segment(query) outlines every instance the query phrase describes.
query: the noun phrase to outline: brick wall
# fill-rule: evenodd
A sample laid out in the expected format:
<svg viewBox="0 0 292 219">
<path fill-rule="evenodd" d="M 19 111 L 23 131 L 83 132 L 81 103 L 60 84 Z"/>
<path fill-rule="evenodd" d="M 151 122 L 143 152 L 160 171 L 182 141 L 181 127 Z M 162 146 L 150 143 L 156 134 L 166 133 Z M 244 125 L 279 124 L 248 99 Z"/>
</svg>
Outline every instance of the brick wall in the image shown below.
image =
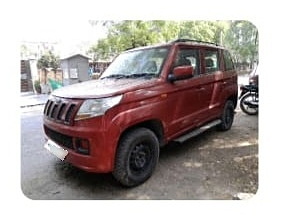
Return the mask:
<svg viewBox="0 0 292 219">
<path fill-rule="evenodd" d="M 20 70 L 21 84 L 20 82 L 21 88 L 21 92 L 24 92 L 33 91 L 33 86 L 31 76 L 30 65 L 28 60 L 21 60 L 20 65 Z"/>
</svg>

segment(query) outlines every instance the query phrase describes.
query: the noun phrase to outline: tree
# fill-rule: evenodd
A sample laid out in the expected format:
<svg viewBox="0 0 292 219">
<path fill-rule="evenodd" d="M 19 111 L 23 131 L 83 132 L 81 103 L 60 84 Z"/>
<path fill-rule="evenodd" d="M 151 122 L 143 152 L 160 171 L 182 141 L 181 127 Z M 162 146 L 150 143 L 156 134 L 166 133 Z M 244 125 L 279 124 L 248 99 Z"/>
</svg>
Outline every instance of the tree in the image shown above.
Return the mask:
<svg viewBox="0 0 292 219">
<path fill-rule="evenodd" d="M 51 51 L 48 51 L 48 52 L 41 56 L 41 58 L 37 61 L 37 65 L 38 69 L 42 69 L 45 73 L 45 83 L 47 83 L 47 69 L 50 68 L 54 71 L 54 72 L 56 76 L 56 72 L 59 66 L 60 61 L 59 57 L 54 55 Z"/>
<path fill-rule="evenodd" d="M 21 45 L 20 51 L 21 55 L 21 59 L 26 59 L 24 58 L 28 57 L 29 52 L 30 52 L 27 46 L 25 45 Z"/>
<path fill-rule="evenodd" d="M 158 35 L 158 42 L 168 42 L 174 39 L 179 38 L 180 28 L 180 22 L 170 21 L 152 21 L 154 33 Z"/>
<path fill-rule="evenodd" d="M 222 41 L 222 34 L 224 34 L 226 30 L 226 25 L 224 22 L 210 21 L 163 21 L 159 20 L 147 21 L 134 21 L 126 20 L 128 21 L 111 22 L 99 21 L 108 28 L 108 34 L 106 39 L 99 40 L 89 51 L 89 53 L 93 53 L 95 59 L 105 59 L 114 56 L 124 50 L 141 46 L 145 46 L 161 42 L 167 42 L 179 38 L 187 38 L 205 41 L 217 42 L 217 43 Z"/>
<path fill-rule="evenodd" d="M 99 23 L 107 28 L 107 38 L 98 40 L 97 44 L 91 47 L 88 52 L 93 54 L 95 60 L 102 59 L 111 59 L 122 51 L 132 48 L 149 45 L 162 42 L 167 42 L 179 38 L 186 38 L 217 43 L 217 44 L 221 44 L 230 49 L 237 63 L 245 62 L 248 63 L 252 63 L 258 58 L 257 51 L 258 42 L 257 35 L 257 30 L 254 25 L 247 21 L 163 21 L 159 20 L 147 21 L 135 21 L 128 20 L 124 21 L 100 21 Z"/>
<path fill-rule="evenodd" d="M 125 50 L 141 46 L 145 46 L 160 42 L 164 42 L 170 40 L 175 35 L 177 35 L 178 27 L 175 22 L 157 21 L 139 21 L 125 20 L 127 21 L 111 22 L 102 22 L 107 26 L 108 30 L 107 38 L 98 40 L 97 44 L 91 47 L 88 52 L 93 54 L 95 60 L 102 59 L 110 59 Z"/>
<path fill-rule="evenodd" d="M 258 31 L 256 27 L 251 23 L 248 21 L 231 21 L 230 23 L 230 27 L 227 32 L 224 41 L 225 45 L 231 50 L 237 63 L 246 63 L 252 66 L 254 62 L 258 61 Z"/>
<path fill-rule="evenodd" d="M 228 28 L 228 24 L 224 21 L 183 21 L 180 26 L 180 30 L 179 37 L 182 38 L 188 38 L 197 40 L 201 41 L 214 42 L 212 43 L 222 44 L 223 38 Z"/>
</svg>

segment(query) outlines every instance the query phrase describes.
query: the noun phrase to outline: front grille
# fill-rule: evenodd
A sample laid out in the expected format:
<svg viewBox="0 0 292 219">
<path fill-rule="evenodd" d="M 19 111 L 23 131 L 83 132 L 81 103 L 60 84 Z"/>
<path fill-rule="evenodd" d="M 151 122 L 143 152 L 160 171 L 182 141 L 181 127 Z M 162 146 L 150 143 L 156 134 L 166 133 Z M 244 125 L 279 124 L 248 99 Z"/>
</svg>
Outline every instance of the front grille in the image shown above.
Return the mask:
<svg viewBox="0 0 292 219">
<path fill-rule="evenodd" d="M 60 145 L 67 148 L 73 149 L 73 137 L 66 135 L 62 134 L 51 129 L 45 126 L 44 125 L 44 130 L 47 136 L 55 142 Z"/>
<path fill-rule="evenodd" d="M 73 125 L 74 115 L 77 110 L 79 105 L 79 101 L 78 100 L 74 100 L 61 98 L 56 98 L 52 99 L 49 99 L 46 104 L 44 109 L 44 113 L 45 117 L 51 120 L 53 120 L 57 122 L 69 125 Z"/>
</svg>

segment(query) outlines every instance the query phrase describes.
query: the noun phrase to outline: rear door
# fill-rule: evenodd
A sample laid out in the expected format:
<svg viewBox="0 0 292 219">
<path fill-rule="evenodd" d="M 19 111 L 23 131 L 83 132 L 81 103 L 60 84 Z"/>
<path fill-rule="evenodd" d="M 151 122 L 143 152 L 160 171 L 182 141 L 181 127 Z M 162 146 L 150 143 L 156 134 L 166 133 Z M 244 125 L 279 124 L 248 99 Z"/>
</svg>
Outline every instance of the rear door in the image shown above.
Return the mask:
<svg viewBox="0 0 292 219">
<path fill-rule="evenodd" d="M 200 98 L 204 100 L 204 107 L 205 111 L 204 115 L 205 121 L 212 118 L 217 117 L 222 113 L 222 109 L 225 103 L 226 99 L 233 94 L 234 94 L 234 90 L 237 90 L 237 77 L 231 57 L 229 53 L 225 50 L 208 48 L 204 50 L 203 54 L 203 66 L 202 81 L 204 81 L 205 92 L 204 95 L 205 96 Z"/>
<path fill-rule="evenodd" d="M 219 50 L 215 48 L 205 48 L 201 50 L 201 52 L 202 72 L 201 72 L 200 76 L 202 92 L 200 94 L 200 98 L 202 102 L 202 110 L 201 114 L 203 122 L 212 118 L 214 114 L 214 109 L 217 105 L 215 104 L 218 93 L 215 92 L 215 90 L 219 91 L 218 88 L 219 85 L 218 82 L 219 77 L 222 75 L 222 71 L 220 71 L 220 57 Z"/>
</svg>

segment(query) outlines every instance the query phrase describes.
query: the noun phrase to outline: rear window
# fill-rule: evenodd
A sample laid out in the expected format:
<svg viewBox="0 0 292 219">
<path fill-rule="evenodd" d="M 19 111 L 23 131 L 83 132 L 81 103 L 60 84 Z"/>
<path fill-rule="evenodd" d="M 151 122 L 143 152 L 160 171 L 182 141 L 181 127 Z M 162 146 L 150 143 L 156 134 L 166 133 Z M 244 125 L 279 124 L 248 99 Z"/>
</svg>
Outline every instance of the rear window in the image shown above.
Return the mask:
<svg viewBox="0 0 292 219">
<path fill-rule="evenodd" d="M 223 55 L 224 53 L 224 56 L 225 70 L 229 71 L 227 70 L 234 70 L 234 66 L 230 53 L 226 50 L 224 50 Z"/>
</svg>

